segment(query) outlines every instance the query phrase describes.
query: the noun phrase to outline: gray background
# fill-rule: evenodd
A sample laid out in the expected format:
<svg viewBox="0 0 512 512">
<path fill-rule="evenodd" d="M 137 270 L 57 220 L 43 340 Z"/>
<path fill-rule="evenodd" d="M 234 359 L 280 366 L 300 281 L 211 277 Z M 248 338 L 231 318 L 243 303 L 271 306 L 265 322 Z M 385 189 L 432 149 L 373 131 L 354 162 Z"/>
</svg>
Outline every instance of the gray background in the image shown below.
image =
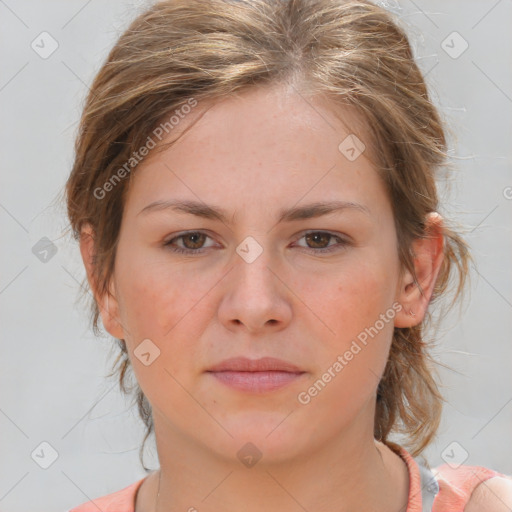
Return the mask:
<svg viewBox="0 0 512 512">
<path fill-rule="evenodd" d="M 114 41 L 144 2 L 85 0 L 50 1 L 0 0 L 0 137 L 1 157 L 0 222 L 2 230 L 0 289 L 1 332 L 0 387 L 0 511 L 62 511 L 88 500 L 123 488 L 145 475 L 138 461 L 138 449 L 144 431 L 134 409 L 119 393 L 115 381 L 104 378 L 114 360 L 113 343 L 106 337 L 94 338 L 81 303 L 75 303 L 84 273 L 78 247 L 66 233 L 67 223 L 60 194 L 72 164 L 74 139 L 80 108 L 89 84 Z M 470 296 L 460 317 L 454 314 L 445 323 L 434 355 L 452 369 L 439 369 L 447 403 L 438 437 L 425 453 L 431 465 L 441 464 L 446 454 L 467 464 L 487 466 L 505 473 L 512 473 L 512 384 L 511 380 L 512 284 L 511 188 L 512 74 L 511 1 L 402 1 L 380 2 L 398 14 L 408 30 L 419 64 L 426 74 L 432 96 L 454 136 L 450 139 L 456 171 L 448 189 L 442 181 L 443 198 L 449 203 L 442 212 L 464 224 L 476 263 Z M 49 32 L 60 47 L 44 60 L 30 46 L 43 30 Z M 32 250 L 43 236 L 52 241 L 57 251 L 44 262 Z M 461 47 L 452 33 L 456 30 L 470 45 L 457 59 L 447 54 L 441 45 L 445 39 L 457 52 Z M 51 450 L 39 444 L 45 441 L 55 449 L 59 457 L 45 470 L 34 461 L 49 462 Z M 157 467 L 155 453 L 150 442 L 145 461 L 151 468 Z"/>
</svg>

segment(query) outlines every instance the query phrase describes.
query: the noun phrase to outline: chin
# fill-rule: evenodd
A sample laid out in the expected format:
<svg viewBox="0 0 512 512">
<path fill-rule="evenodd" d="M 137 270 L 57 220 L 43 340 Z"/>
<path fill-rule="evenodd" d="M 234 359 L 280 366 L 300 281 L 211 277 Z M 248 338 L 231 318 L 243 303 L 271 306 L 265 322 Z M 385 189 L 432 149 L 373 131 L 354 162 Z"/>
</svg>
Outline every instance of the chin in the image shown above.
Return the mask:
<svg viewBox="0 0 512 512">
<path fill-rule="evenodd" d="M 280 412 L 241 412 L 235 417 L 220 422 L 233 437 L 231 437 L 221 429 L 217 429 L 218 434 L 212 437 L 211 432 L 206 433 L 204 442 L 209 445 L 210 449 L 232 462 L 240 463 L 248 467 L 258 466 L 259 467 L 290 462 L 299 457 L 313 447 L 307 446 L 313 439 L 318 440 L 318 436 L 313 431 L 309 432 L 305 426 L 301 427 L 293 420 L 294 414 Z"/>
</svg>

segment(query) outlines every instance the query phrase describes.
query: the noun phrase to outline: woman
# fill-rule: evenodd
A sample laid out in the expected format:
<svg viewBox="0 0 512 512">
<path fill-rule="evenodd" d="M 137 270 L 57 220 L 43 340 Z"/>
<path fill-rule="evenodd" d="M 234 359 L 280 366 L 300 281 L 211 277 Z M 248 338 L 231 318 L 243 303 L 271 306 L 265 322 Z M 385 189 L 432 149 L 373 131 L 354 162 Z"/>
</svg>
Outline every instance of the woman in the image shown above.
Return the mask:
<svg viewBox="0 0 512 512">
<path fill-rule="evenodd" d="M 139 16 L 118 41 L 94 81 L 82 117 L 73 170 L 67 184 L 68 214 L 80 247 L 93 295 L 94 329 L 101 315 L 104 327 L 120 344 L 118 371 L 122 390 L 127 370 L 132 368 L 138 383 L 138 406 L 149 436 L 154 430 L 160 467 L 129 487 L 74 508 L 73 512 L 96 510 L 121 512 L 174 511 L 295 511 L 504 510 L 512 505 L 512 483 L 507 476 L 484 467 L 444 465 L 434 470 L 416 459 L 437 433 L 442 403 L 424 338 L 433 303 L 446 297 L 455 281 L 456 295 L 462 291 L 470 258 L 464 241 L 437 212 L 436 172 L 446 161 L 445 131 L 412 56 L 407 37 L 385 10 L 367 1 L 319 0 L 170 0 L 157 3 Z M 405 434 L 404 447 L 389 440 L 393 433 Z"/>
</svg>

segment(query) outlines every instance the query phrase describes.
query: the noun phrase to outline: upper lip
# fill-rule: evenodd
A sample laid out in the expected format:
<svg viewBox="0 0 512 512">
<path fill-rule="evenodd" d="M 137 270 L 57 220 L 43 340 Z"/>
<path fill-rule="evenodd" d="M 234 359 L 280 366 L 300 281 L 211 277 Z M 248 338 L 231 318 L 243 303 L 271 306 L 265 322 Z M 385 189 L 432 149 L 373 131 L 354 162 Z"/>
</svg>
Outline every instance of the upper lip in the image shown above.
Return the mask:
<svg viewBox="0 0 512 512">
<path fill-rule="evenodd" d="M 278 359 L 270 357 L 266 357 L 254 360 L 243 357 L 235 357 L 223 361 L 207 370 L 209 372 L 234 371 L 250 372 L 275 371 L 298 373 L 304 373 L 301 369 L 291 363 Z"/>
</svg>

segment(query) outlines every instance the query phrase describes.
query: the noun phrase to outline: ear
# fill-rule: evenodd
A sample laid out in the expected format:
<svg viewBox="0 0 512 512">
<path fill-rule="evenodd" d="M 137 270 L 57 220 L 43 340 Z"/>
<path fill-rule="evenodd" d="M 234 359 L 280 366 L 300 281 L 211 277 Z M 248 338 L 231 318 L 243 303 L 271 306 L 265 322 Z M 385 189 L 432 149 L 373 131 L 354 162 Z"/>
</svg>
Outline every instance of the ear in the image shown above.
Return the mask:
<svg viewBox="0 0 512 512">
<path fill-rule="evenodd" d="M 94 257 L 95 253 L 94 232 L 90 224 L 86 224 L 81 230 L 80 239 L 80 251 L 86 270 L 88 282 L 93 293 L 100 312 L 103 324 L 107 332 L 116 338 L 120 339 L 124 339 L 124 331 L 119 320 L 119 308 L 116 296 L 115 287 L 112 279 L 108 292 L 100 295 L 94 275 Z"/>
<path fill-rule="evenodd" d="M 424 319 L 444 257 L 443 219 L 436 211 L 427 215 L 425 223 L 425 237 L 414 240 L 412 246 L 414 267 L 416 272 L 417 282 L 415 282 L 413 275 L 407 269 L 399 282 L 397 301 L 403 306 L 395 317 L 395 327 L 403 328 L 418 325 Z"/>
</svg>

